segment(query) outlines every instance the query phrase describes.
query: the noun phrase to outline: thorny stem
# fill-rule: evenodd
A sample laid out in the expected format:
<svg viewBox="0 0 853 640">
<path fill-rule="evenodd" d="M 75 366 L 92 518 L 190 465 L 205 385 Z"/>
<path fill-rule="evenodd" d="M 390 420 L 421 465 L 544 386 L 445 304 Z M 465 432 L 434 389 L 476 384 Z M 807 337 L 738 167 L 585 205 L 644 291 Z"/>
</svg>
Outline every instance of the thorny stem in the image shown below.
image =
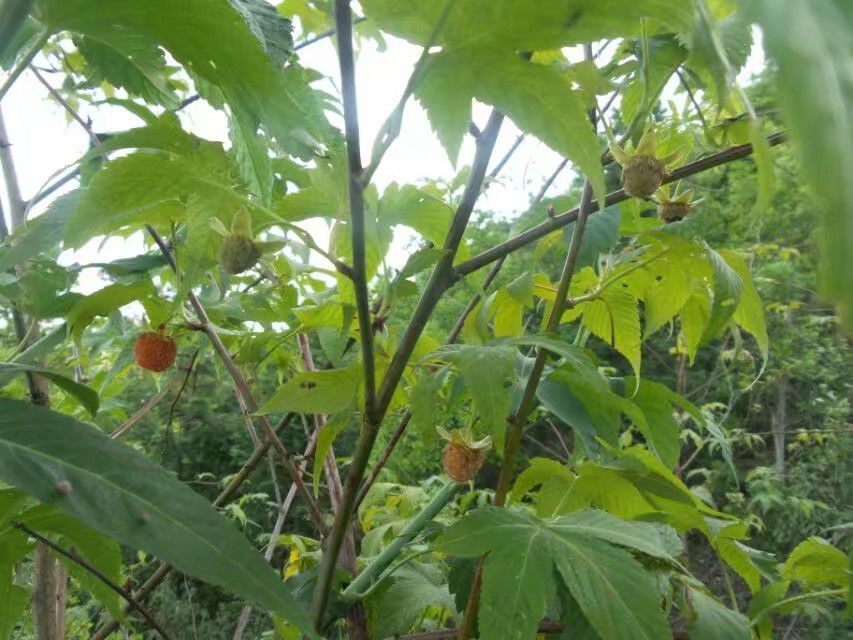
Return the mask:
<svg viewBox="0 0 853 640">
<path fill-rule="evenodd" d="M 315 628 L 320 631 L 331 591 L 333 578 L 344 541 L 348 534 L 354 510 L 355 497 L 381 420 L 376 411 L 375 365 L 373 347 L 373 334 L 370 315 L 365 256 L 366 247 L 365 238 L 362 169 L 355 81 L 354 52 L 352 37 L 352 14 L 349 0 L 335 0 L 334 13 L 338 44 L 338 58 L 341 77 L 346 142 L 349 174 L 349 197 L 353 260 L 352 268 L 361 343 L 365 393 L 364 415 L 360 438 L 347 478 L 344 490 L 322 558 L 319 578 L 314 594 L 312 606 Z"/>
<path fill-rule="evenodd" d="M 136 425 L 144 416 L 160 402 L 175 388 L 181 384 L 183 376 L 175 376 L 161 391 L 146 400 L 134 414 L 123 422 L 120 426 L 110 433 L 109 437 L 113 439 L 119 438 L 125 433 Z"/>
<path fill-rule="evenodd" d="M 693 92 L 680 68 L 677 68 L 675 72 L 681 84 L 685 90 L 695 110 L 703 128 L 703 131 L 708 131 L 708 126 L 701 108 Z"/>
<path fill-rule="evenodd" d="M 477 150 L 465 189 L 443 246 L 444 254 L 434 269 L 390 364 L 379 390 L 377 411 L 380 415 L 384 415 L 419 338 L 434 308 L 444 292 L 452 284 L 454 268 L 452 264 L 481 189 L 490 157 L 504 116 L 498 110 L 493 110 L 486 126 L 477 140 Z"/>
<path fill-rule="evenodd" d="M 169 635 L 146 608 L 127 590 L 115 583 L 99 570 L 72 550 L 67 550 L 21 523 L 13 521 L 12 526 L 52 549 L 57 553 L 73 561 L 127 601 L 129 605 L 139 613 L 161 636 L 165 640 L 171 640 Z"/>
<path fill-rule="evenodd" d="M 367 284 L 365 218 L 363 170 L 361 156 L 352 35 L 352 18 L 349 0 L 335 0 L 335 18 L 337 30 L 339 66 L 341 77 L 346 145 L 349 176 L 349 201 L 353 262 L 352 267 L 362 353 L 362 365 L 364 374 L 365 402 L 365 411 L 368 422 L 372 422 L 375 403 L 375 366 Z"/>
<path fill-rule="evenodd" d="M 210 321 L 203 306 L 195 293 L 190 290 L 187 296 L 199 320 L 201 330 L 206 334 L 213 347 L 232 379 L 237 397 L 246 418 L 258 411 L 259 407 L 249 387 L 248 383 Z M 294 463 L 292 455 L 286 449 L 265 416 L 259 415 L 257 420 L 279 457 L 285 469 L 296 484 L 300 494 L 308 509 L 315 527 L 321 535 L 325 532 L 325 525 L 322 514 L 311 493 Z M 177 264 L 173 254 L 163 239 L 152 226 L 145 225 L 146 229 L 160 249 L 173 270 L 177 273 Z"/>
</svg>

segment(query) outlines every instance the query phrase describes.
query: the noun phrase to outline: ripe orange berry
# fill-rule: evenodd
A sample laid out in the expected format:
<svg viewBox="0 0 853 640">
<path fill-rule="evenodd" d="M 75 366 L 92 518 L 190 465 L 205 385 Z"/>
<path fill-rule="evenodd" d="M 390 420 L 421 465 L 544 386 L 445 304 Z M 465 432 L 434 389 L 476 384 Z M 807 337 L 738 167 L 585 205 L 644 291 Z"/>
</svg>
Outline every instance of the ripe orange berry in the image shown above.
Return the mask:
<svg viewBox="0 0 853 640">
<path fill-rule="evenodd" d="M 446 472 L 450 477 L 458 482 L 466 482 L 472 478 L 483 465 L 486 457 L 486 450 L 470 448 L 456 441 L 451 441 L 443 448 L 443 465 Z"/>
<path fill-rule="evenodd" d="M 144 369 L 155 372 L 162 372 L 170 368 L 176 359 L 177 347 L 175 342 L 171 337 L 155 332 L 143 332 L 137 340 L 134 349 L 135 357 L 137 365 Z"/>
</svg>

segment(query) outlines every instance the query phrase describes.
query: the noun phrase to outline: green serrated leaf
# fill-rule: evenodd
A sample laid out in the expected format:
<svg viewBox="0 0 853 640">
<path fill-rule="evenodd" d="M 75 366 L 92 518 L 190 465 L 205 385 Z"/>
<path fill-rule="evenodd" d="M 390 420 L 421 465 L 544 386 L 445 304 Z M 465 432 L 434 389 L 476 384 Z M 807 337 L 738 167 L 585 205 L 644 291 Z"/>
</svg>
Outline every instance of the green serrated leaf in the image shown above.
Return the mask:
<svg viewBox="0 0 853 640">
<path fill-rule="evenodd" d="M 705 248 L 714 273 L 713 292 L 713 300 L 707 322 L 704 329 L 700 344 L 706 344 L 721 334 L 738 308 L 743 291 L 743 281 L 735 270 L 731 268 L 721 255 L 709 247 Z"/>
<path fill-rule="evenodd" d="M 97 316 L 106 316 L 123 306 L 135 300 L 140 300 L 156 293 L 150 279 L 129 284 L 115 283 L 86 296 L 74 304 L 67 315 L 68 332 L 76 341 L 82 337 L 83 332 Z"/>
<path fill-rule="evenodd" d="M 304 633 L 316 639 L 310 619 L 262 557 L 233 525 L 217 513 L 204 499 L 132 448 L 111 440 L 95 429 L 69 417 L 22 401 L 0 398 L 0 479 L 11 484 L 124 544 L 152 553 L 174 564 L 179 570 L 222 587 L 298 624 Z"/>
<path fill-rule="evenodd" d="M 487 47 L 498 43 L 510 50 L 529 51 L 545 51 L 579 43 L 638 34 L 640 30 L 640 18 L 650 18 L 664 31 L 688 31 L 693 25 L 693 0 L 639 0 L 627 4 L 619 0 L 578 0 L 568 3 L 563 0 L 543 0 L 533 3 L 523 0 L 473 0 L 456 4 L 449 13 L 435 43 L 447 49 L 474 45 Z M 365 0 L 363 4 L 367 15 L 382 29 L 420 45 L 425 45 L 429 42 L 445 6 L 445 0 L 426 0 L 417 4 L 401 3 L 394 0 Z"/>
<path fill-rule="evenodd" d="M 458 370 L 471 397 L 482 422 L 483 430 L 492 436 L 498 450 L 503 450 L 504 435 L 506 419 L 509 414 L 512 399 L 511 390 L 515 373 L 515 350 L 506 346 L 455 344 L 445 346 L 433 352 L 430 357 L 452 363 Z"/>
<path fill-rule="evenodd" d="M 258 21 L 260 13 L 256 10 L 242 11 L 237 7 L 248 8 L 249 0 L 188 0 L 178 3 L 167 0 L 128 0 L 121 2 L 102 3 L 97 0 L 43 0 L 42 17 L 47 27 L 56 32 L 65 30 L 97 40 L 121 53 L 144 47 L 163 47 L 197 80 L 215 88 L 235 109 L 253 116 L 284 144 L 304 135 L 323 138 L 330 134 L 317 95 L 311 95 L 306 82 L 290 71 L 279 70 L 271 57 L 279 49 L 269 50 L 272 43 L 280 43 L 277 26 L 271 31 Z"/>
<path fill-rule="evenodd" d="M 853 18 L 846 0 L 756 0 L 744 8 L 761 26 L 767 53 L 777 62 L 782 108 L 806 176 L 821 206 L 823 222 L 821 235 L 822 253 L 822 283 L 825 292 L 840 301 L 843 321 L 847 329 L 853 329 L 853 215 L 853 182 L 849 178 L 853 173 L 853 109 L 853 78 L 849 72 L 853 59 Z"/>
<path fill-rule="evenodd" d="M 668 558 L 668 551 L 655 547 L 648 525 L 625 522 L 599 512 L 582 512 L 551 520 L 540 520 L 525 513 L 490 507 L 476 510 L 453 525 L 436 540 L 435 545 L 441 551 L 463 557 L 475 557 L 486 553 L 479 618 L 480 635 L 485 640 L 511 638 L 522 639 L 533 638 L 546 606 L 556 593 L 555 573 L 576 600 L 587 619 L 604 639 L 639 639 L 658 640 L 669 635 L 668 625 L 659 604 L 659 597 L 650 577 L 636 560 L 614 544 L 649 552 L 659 557 Z"/>
<path fill-rule="evenodd" d="M 21 375 L 28 373 L 38 374 L 48 379 L 73 397 L 94 417 L 98 410 L 100 399 L 97 392 L 93 389 L 59 373 L 37 366 L 16 362 L 0 362 L 0 378 L 8 380 L 6 376 Z"/>
<path fill-rule="evenodd" d="M 87 62 L 89 81 L 96 85 L 105 80 L 116 87 L 121 88 L 151 104 L 157 104 L 171 110 L 179 106 L 179 101 L 175 92 L 169 85 L 169 73 L 164 55 L 160 49 L 147 43 L 125 40 L 121 49 L 114 48 L 112 44 L 96 38 L 82 37 L 77 40 L 78 49 Z"/>
<path fill-rule="evenodd" d="M 68 220 L 77 206 L 80 191 L 75 191 L 59 197 L 52 203 L 46 212 L 34 219 L 27 222 L 8 238 L 9 245 L 0 250 L 0 272 L 4 272 L 31 259 L 47 252 L 57 246 L 63 237 L 63 231 Z"/>
<path fill-rule="evenodd" d="M 298 373 L 280 387 L 270 399 L 258 412 L 262 414 L 278 411 L 292 411 L 313 414 L 337 414 L 354 405 L 361 379 L 360 369 L 356 367 L 306 372 Z"/>
<path fill-rule="evenodd" d="M 688 632 L 691 639 L 702 640 L 750 640 L 752 634 L 749 620 L 742 614 L 725 606 L 715 598 L 698 590 L 689 590 L 689 600 L 693 615 L 688 624 Z"/>
<path fill-rule="evenodd" d="M 345 428 L 353 423 L 355 416 L 354 408 L 333 416 L 325 423 L 318 433 L 314 456 L 313 475 L 313 489 L 315 496 L 319 495 L 319 485 L 322 477 L 324 465 L 328 454 L 338 436 Z"/>
<path fill-rule="evenodd" d="M 823 539 L 813 536 L 802 542 L 791 552 L 782 568 L 782 574 L 785 578 L 798 581 L 809 587 L 831 584 L 846 586 L 848 582 L 848 559 L 842 551 Z"/>
</svg>

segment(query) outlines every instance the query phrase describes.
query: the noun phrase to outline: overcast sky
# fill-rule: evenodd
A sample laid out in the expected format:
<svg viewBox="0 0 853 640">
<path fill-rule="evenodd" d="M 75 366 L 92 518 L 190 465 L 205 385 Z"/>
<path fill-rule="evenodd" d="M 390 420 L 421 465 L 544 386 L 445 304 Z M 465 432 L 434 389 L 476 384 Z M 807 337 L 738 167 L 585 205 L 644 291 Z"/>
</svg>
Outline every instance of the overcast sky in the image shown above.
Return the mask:
<svg viewBox="0 0 853 640">
<path fill-rule="evenodd" d="M 49 98 L 46 90 L 30 72 L 25 72 L 3 100 L 2 107 L 24 198 L 29 198 L 57 171 L 71 164 L 85 152 L 89 143 L 87 135 L 79 125 L 68 117 L 62 107 Z M 421 50 L 401 40 L 387 36 L 387 49 L 380 53 L 372 40 L 363 47 L 357 60 L 357 86 L 364 158 L 369 158 L 370 148 L 378 129 L 396 104 Z M 411 100 L 406 109 L 401 135 L 388 152 L 374 178 L 381 191 L 391 181 L 405 183 L 427 178 L 450 178 L 456 173 L 430 127 L 424 111 L 416 101 Z M 491 210 L 503 216 L 512 217 L 525 210 L 531 197 L 560 162 L 560 156 L 539 141 L 528 137 L 499 175 L 499 183 L 490 188 L 478 202 L 478 209 Z M 62 255 L 63 264 L 100 262 L 138 254 L 142 250 L 141 235 L 127 239 L 114 238 L 104 243 L 98 238 L 79 251 Z M 203 138 L 227 142 L 227 127 L 224 115 L 199 101 L 180 112 L 184 127 Z M 91 118 L 96 132 L 123 130 L 143 123 L 120 107 L 105 106 L 94 108 L 84 104 L 79 108 L 83 118 Z M 301 64 L 318 70 L 337 82 L 337 59 L 331 42 L 327 38 L 300 51 Z M 511 146 L 520 132 L 511 122 L 505 121 L 492 160 L 493 165 Z M 104 285 L 94 269 L 83 272 L 78 290 L 88 293 Z M 398 236 L 389 262 L 393 267 L 404 264 L 406 238 Z M 742 75 L 744 79 L 761 68 L 764 62 L 760 47 L 756 47 Z M 557 194 L 566 189 L 572 178 L 572 170 L 565 170 L 548 193 Z M 475 149 L 469 135 L 460 155 L 460 167 L 470 162 Z M 326 224 L 317 221 L 307 225 L 323 244 Z M 475 104 L 474 120 L 483 125 L 489 109 Z M 46 74 L 47 81 L 58 87 L 62 75 Z M 567 50 L 570 58 L 579 59 L 580 49 Z M 1 196 L 8 219 L 8 208 L 5 187 Z M 38 215 L 45 207 L 40 205 L 31 215 Z"/>
</svg>

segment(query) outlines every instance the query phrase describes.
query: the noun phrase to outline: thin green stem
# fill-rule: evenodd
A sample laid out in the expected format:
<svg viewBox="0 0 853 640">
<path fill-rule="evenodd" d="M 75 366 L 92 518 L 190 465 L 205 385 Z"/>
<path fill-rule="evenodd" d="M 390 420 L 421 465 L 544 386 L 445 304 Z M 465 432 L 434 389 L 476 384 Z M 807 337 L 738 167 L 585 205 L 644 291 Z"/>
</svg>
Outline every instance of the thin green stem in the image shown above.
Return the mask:
<svg viewBox="0 0 853 640">
<path fill-rule="evenodd" d="M 410 520 L 395 539 L 362 571 L 344 591 L 342 596 L 345 601 L 351 601 L 361 598 L 382 575 L 385 570 L 399 556 L 403 549 L 407 545 L 430 523 L 464 485 L 455 482 L 450 480 L 424 507 L 421 511 Z"/>
<path fill-rule="evenodd" d="M 436 41 L 444 25 L 453 5 L 452 0 L 445 0 L 445 5 L 427 43 L 424 47 L 404 90 L 396 106 L 381 127 L 374 142 L 370 165 L 365 168 L 361 176 L 362 185 L 367 185 L 390 147 L 399 136 L 406 104 L 417 86 L 424 66 L 428 58 L 430 49 Z"/>
<path fill-rule="evenodd" d="M 834 589 L 799 594 L 786 599 L 781 600 L 760 611 L 755 618 L 750 621 L 751 626 L 755 626 L 760 622 L 772 611 L 797 602 L 824 597 L 837 596 L 845 596 L 848 592 L 848 588 L 838 588 Z"/>
</svg>

